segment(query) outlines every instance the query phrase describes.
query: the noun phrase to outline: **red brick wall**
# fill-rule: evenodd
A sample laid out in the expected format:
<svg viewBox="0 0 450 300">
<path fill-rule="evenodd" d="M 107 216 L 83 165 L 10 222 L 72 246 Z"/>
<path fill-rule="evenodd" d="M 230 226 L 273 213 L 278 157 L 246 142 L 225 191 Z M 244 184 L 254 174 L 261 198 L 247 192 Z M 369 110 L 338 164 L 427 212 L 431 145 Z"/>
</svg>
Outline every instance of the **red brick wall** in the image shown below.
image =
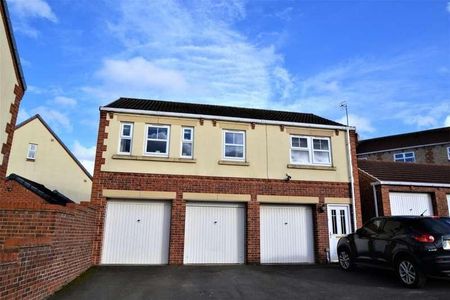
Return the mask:
<svg viewBox="0 0 450 300">
<path fill-rule="evenodd" d="M 351 155 L 352 167 L 354 183 L 354 191 L 355 205 L 356 219 L 356 223 L 358 228 L 362 226 L 362 213 L 361 200 L 359 178 L 359 172 L 357 162 L 356 150 L 357 146 L 357 135 L 355 131 L 350 131 L 350 139 Z"/>
<path fill-rule="evenodd" d="M 12 144 L 14 131 L 17 119 L 20 102 L 23 96 L 24 91 L 20 86 L 16 85 L 14 91 L 15 98 L 10 107 L 11 119 L 5 125 L 7 126 L 4 128 L 0 128 L 0 130 L 4 130 L 7 135 L 7 140 L 5 144 L 0 145 L 0 150 L 3 155 L 3 161 L 0 161 L 0 189 L 4 183 L 4 179 L 6 175 L 9 158 L 10 151 Z M 2 99 L 2 101 L 10 101 L 10 99 Z M 0 193 L 0 200 L 2 195 Z"/>
<path fill-rule="evenodd" d="M 19 185 L 13 185 L 13 189 L 9 194 L 18 196 L 16 202 L 12 196 L 9 200 L 0 201 L 0 299 L 42 299 L 54 292 L 89 268 L 92 264 L 92 252 L 95 233 L 95 221 L 96 211 L 95 206 L 87 203 L 79 204 L 69 204 L 65 207 L 57 205 L 44 204 L 39 198 L 30 197 L 30 201 L 24 201 L 30 192 Z"/>
</svg>

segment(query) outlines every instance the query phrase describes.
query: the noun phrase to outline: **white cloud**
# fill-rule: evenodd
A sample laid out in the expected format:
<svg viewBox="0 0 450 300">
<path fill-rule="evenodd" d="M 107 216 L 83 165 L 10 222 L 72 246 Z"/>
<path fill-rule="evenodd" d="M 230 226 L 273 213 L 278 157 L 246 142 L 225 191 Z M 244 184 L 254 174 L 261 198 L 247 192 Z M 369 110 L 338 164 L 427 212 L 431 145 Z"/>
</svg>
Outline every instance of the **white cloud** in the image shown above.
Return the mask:
<svg viewBox="0 0 450 300">
<path fill-rule="evenodd" d="M 266 107 L 270 105 L 270 100 L 289 97 L 293 84 L 293 78 L 284 67 L 283 58 L 271 44 L 253 44 L 248 37 L 234 29 L 235 22 L 245 17 L 245 1 L 204 1 L 182 2 L 165 0 L 145 1 L 135 1 L 121 1 L 117 8 L 117 22 L 109 25 L 111 36 L 122 42 L 124 50 L 115 57 L 106 59 L 96 73 L 101 82 L 100 86 L 85 86 L 83 91 L 93 94 L 104 102 L 109 101 L 120 96 L 127 96 L 184 100 L 256 107 Z M 127 84 L 117 84 L 123 82 Z"/>
<path fill-rule="evenodd" d="M 127 88 L 138 88 L 149 89 L 153 88 L 172 89 L 182 89 L 186 88 L 187 84 L 185 79 L 181 73 L 176 71 L 158 67 L 154 63 L 147 60 L 142 57 L 135 57 L 128 60 L 118 60 L 108 59 L 104 61 L 101 69 L 97 72 L 97 76 L 106 82 L 114 85 L 118 84 L 127 86 Z"/>
<path fill-rule="evenodd" d="M 58 19 L 53 11 L 47 2 L 43 0 L 9 0 L 8 3 L 10 3 L 11 11 L 16 17 L 14 29 L 30 37 L 35 38 L 39 37 L 39 31 L 32 25 L 33 19 L 44 19 L 54 23 L 58 23 Z"/>
<path fill-rule="evenodd" d="M 58 20 L 48 3 L 43 0 L 9 0 L 8 2 L 10 3 L 13 10 L 19 15 L 23 17 L 27 17 L 44 18 L 54 23 L 58 22 Z"/>
<path fill-rule="evenodd" d="M 46 122 L 50 123 L 49 124 L 52 128 L 53 129 L 57 131 L 63 129 L 70 132 L 73 129 L 72 124 L 68 115 L 57 110 L 46 106 L 39 106 L 33 109 L 30 111 L 34 114 L 40 114 Z"/>
<path fill-rule="evenodd" d="M 69 97 L 61 96 L 57 96 L 53 99 L 53 103 L 55 104 L 64 106 L 69 107 L 73 107 L 77 105 L 77 101 L 74 99 Z"/>
<path fill-rule="evenodd" d="M 21 105 L 19 110 L 17 118 L 17 120 L 16 124 L 18 124 L 30 118 L 31 116 L 26 109 Z"/>
<path fill-rule="evenodd" d="M 88 171 L 93 175 L 95 157 L 96 147 L 97 146 L 86 147 L 81 144 L 78 140 L 75 140 L 75 141 L 72 148 L 72 152 Z"/>
<path fill-rule="evenodd" d="M 365 133 L 372 133 L 376 131 L 374 127 L 372 126 L 371 121 L 367 118 L 363 117 L 353 114 L 349 114 L 349 124 L 350 126 L 354 126 L 358 132 Z M 343 117 L 335 121 L 345 125 L 347 123 L 346 116 L 343 116 Z"/>
<path fill-rule="evenodd" d="M 450 14 L 450 0 L 447 4 L 446 8 L 447 12 L 449 12 Z"/>
<path fill-rule="evenodd" d="M 450 127 L 450 115 L 449 115 L 445 118 L 444 125 L 446 127 Z"/>
</svg>

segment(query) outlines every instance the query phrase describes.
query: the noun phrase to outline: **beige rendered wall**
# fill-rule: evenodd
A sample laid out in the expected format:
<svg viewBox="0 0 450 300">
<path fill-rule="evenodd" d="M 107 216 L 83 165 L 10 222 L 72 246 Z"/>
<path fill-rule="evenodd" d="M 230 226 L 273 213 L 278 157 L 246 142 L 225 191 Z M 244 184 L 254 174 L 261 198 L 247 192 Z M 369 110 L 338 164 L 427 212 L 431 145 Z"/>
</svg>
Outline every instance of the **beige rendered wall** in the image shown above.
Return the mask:
<svg viewBox="0 0 450 300">
<path fill-rule="evenodd" d="M 205 120 L 202 126 L 199 119 L 177 118 L 114 113 L 106 130 L 109 136 L 105 141 L 108 150 L 102 153 L 106 163 L 102 166 L 102 171 L 165 174 L 212 176 L 272 179 L 284 179 L 287 172 L 295 180 L 327 181 L 338 182 L 349 182 L 345 139 L 346 132 L 333 130 L 286 127 L 282 131 L 279 125 L 266 125 L 256 124 L 254 128 L 248 123 L 217 121 L 215 125 L 213 121 Z M 330 137 L 332 150 L 332 167 L 319 169 L 313 167 L 297 168 L 287 167 L 290 163 L 290 134 Z M 143 155 L 144 149 L 145 128 L 146 124 L 161 124 L 170 125 L 169 158 L 161 158 L 157 160 Z M 223 138 L 222 129 L 246 130 L 246 165 L 230 165 L 222 164 Z M 119 142 L 120 122 L 134 122 L 132 152 L 130 156 L 117 155 Z M 180 160 L 181 126 L 194 126 L 194 160 Z"/>
<path fill-rule="evenodd" d="M 3 20 L 1 20 L 0 23 L 0 94 L 0 149 L 7 140 L 7 135 L 5 131 L 7 123 L 11 121 L 10 105 L 14 102 L 15 98 L 14 90 L 15 86 L 18 82 L 15 71 L 13 58 L 11 53 L 12 49 L 10 49 L 6 31 Z M 0 150 L 0 165 L 3 161 L 3 155 Z"/>
<path fill-rule="evenodd" d="M 68 197 L 75 202 L 86 201 L 90 201 L 90 196 L 92 181 L 69 155 L 62 146 L 37 118 L 17 129 L 16 129 L 11 151 L 7 174 L 15 173 L 28 179 L 35 181 L 44 185 L 51 190 L 55 189 Z M 28 144 L 33 143 L 38 145 L 35 161 L 27 160 Z"/>
</svg>

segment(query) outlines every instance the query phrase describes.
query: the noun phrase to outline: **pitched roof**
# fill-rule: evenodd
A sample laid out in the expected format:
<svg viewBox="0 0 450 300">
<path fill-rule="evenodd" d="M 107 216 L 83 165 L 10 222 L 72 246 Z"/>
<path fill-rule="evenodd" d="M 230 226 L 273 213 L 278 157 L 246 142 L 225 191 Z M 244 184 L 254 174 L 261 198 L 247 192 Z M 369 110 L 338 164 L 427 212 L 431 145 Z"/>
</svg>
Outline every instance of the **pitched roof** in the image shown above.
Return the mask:
<svg viewBox="0 0 450 300">
<path fill-rule="evenodd" d="M 56 190 L 52 191 L 47 188 L 43 185 L 13 173 L 6 178 L 9 180 L 13 180 L 17 182 L 24 187 L 29 190 L 36 194 L 49 203 L 53 204 L 64 205 L 68 203 L 74 203 L 74 202 Z"/>
<path fill-rule="evenodd" d="M 345 126 L 341 124 L 318 116 L 313 114 L 271 110 L 237 107 L 190 103 L 155 100 L 146 99 L 121 98 L 101 108 L 107 110 L 109 108 L 130 109 L 134 110 L 151 111 L 179 113 L 214 116 L 240 118 L 262 120 L 279 121 L 301 123 L 326 125 L 337 126 Z"/>
<path fill-rule="evenodd" d="M 381 181 L 417 182 L 424 183 L 431 183 L 450 184 L 450 166 L 442 165 L 419 164 L 415 163 L 389 162 L 365 160 L 358 160 L 358 168 Z"/>
<path fill-rule="evenodd" d="M 67 153 L 74 161 L 87 176 L 92 180 L 92 176 L 81 163 L 56 134 L 50 127 L 43 119 L 39 114 L 37 114 L 24 121 L 19 124 L 17 124 L 15 130 L 16 130 L 36 119 L 38 119 L 50 133 L 58 142 L 63 148 Z"/>
<path fill-rule="evenodd" d="M 376 138 L 358 141 L 357 152 L 358 154 L 372 152 L 394 149 L 411 147 L 416 146 L 440 143 L 450 142 L 450 127 L 444 127 L 435 129 L 427 130 L 395 135 Z"/>
<path fill-rule="evenodd" d="M 18 79 L 22 85 L 24 91 L 27 88 L 23 73 L 17 48 L 13 32 L 6 0 L 0 0 L 0 9 L 5 28 L 9 45 L 11 52 L 14 61 Z"/>
</svg>

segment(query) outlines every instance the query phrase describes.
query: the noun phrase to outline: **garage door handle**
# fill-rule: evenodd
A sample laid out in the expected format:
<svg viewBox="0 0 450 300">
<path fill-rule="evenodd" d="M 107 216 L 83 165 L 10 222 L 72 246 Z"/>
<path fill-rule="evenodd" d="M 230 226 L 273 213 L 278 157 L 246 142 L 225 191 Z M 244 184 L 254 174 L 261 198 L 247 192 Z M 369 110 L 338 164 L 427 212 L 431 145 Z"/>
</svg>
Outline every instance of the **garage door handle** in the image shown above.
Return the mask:
<svg viewBox="0 0 450 300">
<path fill-rule="evenodd" d="M 285 222 L 284 225 L 287 225 L 289 223 Z"/>
<path fill-rule="evenodd" d="M 217 221 L 214 221 L 214 224 L 217 224 Z"/>
<path fill-rule="evenodd" d="M 137 222 L 140 222 L 142 220 L 138 219 Z"/>
</svg>

